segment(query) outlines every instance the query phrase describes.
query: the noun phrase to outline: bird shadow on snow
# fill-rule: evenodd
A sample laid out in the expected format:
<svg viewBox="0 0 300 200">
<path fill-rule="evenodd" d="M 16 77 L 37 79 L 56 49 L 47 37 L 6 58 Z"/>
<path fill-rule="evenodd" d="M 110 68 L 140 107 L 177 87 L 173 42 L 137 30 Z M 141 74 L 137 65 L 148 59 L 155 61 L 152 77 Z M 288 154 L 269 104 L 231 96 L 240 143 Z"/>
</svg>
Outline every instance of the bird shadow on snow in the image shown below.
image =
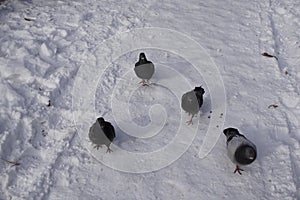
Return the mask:
<svg viewBox="0 0 300 200">
<path fill-rule="evenodd" d="M 160 81 L 161 80 L 169 80 L 175 77 L 170 73 L 166 73 L 162 70 L 160 70 L 160 69 L 156 67 L 155 71 L 151 79 L 151 82 L 156 83 Z"/>
<path fill-rule="evenodd" d="M 115 145 L 119 146 L 123 143 L 125 143 L 129 141 L 134 141 L 135 139 L 135 137 L 129 135 L 121 129 L 115 124 L 114 125 L 115 130 L 116 134 L 116 137 L 113 142 Z"/>
<path fill-rule="evenodd" d="M 205 114 L 210 112 L 211 110 L 212 112 L 211 101 L 210 96 L 208 97 L 204 97 L 203 104 L 200 109 L 201 114 Z"/>
</svg>

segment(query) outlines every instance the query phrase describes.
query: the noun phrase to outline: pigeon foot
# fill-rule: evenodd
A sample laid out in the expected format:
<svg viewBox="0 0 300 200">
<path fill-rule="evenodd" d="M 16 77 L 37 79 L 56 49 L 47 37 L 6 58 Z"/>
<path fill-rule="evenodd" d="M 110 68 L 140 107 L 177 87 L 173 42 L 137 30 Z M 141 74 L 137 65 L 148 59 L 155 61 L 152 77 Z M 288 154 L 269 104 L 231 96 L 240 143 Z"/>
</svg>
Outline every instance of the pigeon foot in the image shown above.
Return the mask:
<svg viewBox="0 0 300 200">
<path fill-rule="evenodd" d="M 191 118 L 191 119 L 187 121 L 186 120 L 187 125 L 193 125 L 193 121 L 192 120 L 194 116 L 193 114 Z"/>
<path fill-rule="evenodd" d="M 187 125 L 193 125 L 193 122 L 191 118 L 190 120 L 186 121 Z"/>
<path fill-rule="evenodd" d="M 108 146 L 106 153 L 109 153 L 113 152 Z"/>
<path fill-rule="evenodd" d="M 240 166 L 236 165 L 236 167 L 234 171 L 234 173 L 238 172 L 241 176 L 242 175 L 241 171 L 245 171 L 242 169 L 238 167 Z"/>
<path fill-rule="evenodd" d="M 142 81 L 138 83 L 143 85 L 141 86 L 149 86 L 149 81 L 147 80 L 142 80 Z"/>
</svg>

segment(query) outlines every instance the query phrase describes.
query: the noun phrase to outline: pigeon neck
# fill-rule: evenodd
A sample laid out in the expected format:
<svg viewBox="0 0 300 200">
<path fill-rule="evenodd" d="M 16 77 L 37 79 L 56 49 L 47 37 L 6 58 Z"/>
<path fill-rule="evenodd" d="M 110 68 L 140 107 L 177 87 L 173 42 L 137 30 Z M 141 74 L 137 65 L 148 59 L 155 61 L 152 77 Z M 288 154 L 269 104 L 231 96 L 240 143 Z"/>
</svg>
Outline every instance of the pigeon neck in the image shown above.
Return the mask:
<svg viewBox="0 0 300 200">
<path fill-rule="evenodd" d="M 148 62 L 146 58 L 142 58 L 144 59 L 140 59 L 139 63 L 142 64 L 144 64 Z"/>
</svg>

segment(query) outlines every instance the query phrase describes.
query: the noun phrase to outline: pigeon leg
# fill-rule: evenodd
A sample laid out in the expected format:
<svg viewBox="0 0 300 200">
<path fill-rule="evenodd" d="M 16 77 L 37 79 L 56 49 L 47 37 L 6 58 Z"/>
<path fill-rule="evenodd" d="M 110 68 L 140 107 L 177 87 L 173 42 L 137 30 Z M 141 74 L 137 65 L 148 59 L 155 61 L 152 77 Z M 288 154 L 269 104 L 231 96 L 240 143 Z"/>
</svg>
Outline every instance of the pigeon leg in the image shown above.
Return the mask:
<svg viewBox="0 0 300 200">
<path fill-rule="evenodd" d="M 192 118 L 193 120 L 194 115 L 192 113 L 191 119 L 186 122 L 187 124 L 188 125 L 194 124 L 193 123 Z"/>
<path fill-rule="evenodd" d="M 149 85 L 146 80 L 143 79 L 141 82 L 138 83 L 143 85 L 141 86 L 149 86 Z"/>
<path fill-rule="evenodd" d="M 107 149 L 106 153 L 110 153 L 113 152 L 108 146 Z"/>
<path fill-rule="evenodd" d="M 238 167 L 240 166 L 236 165 L 236 170 L 235 168 L 234 173 L 238 172 L 241 176 L 242 175 L 241 171 L 245 171 L 242 169 Z"/>
</svg>

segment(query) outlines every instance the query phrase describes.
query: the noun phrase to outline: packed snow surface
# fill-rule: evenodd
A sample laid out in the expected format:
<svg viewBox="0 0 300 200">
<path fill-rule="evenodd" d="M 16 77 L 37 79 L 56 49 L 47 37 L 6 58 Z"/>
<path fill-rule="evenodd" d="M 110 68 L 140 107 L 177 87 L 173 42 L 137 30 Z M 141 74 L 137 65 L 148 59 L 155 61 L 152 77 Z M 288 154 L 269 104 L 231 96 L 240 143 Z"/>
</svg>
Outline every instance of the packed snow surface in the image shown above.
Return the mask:
<svg viewBox="0 0 300 200">
<path fill-rule="evenodd" d="M 300 3 L 294 0 L 232 1 L 165 0 L 161 1 L 98 1 L 94 0 L 76 1 L 1 0 L 0 5 L 0 143 L 0 174 L 0 200 L 19 199 L 83 199 L 87 200 L 98 199 L 240 199 L 293 200 L 300 199 L 300 42 Z M 242 175 L 232 173 L 235 166 L 226 155 L 226 139 L 221 130 L 228 127 L 235 127 L 258 147 L 258 157 L 253 164 L 241 167 L 245 170 Z M 116 137 L 111 146 L 113 153 L 107 153 L 105 147 L 96 150 L 88 139 L 88 129 L 100 115 L 115 126 Z M 184 124 L 190 118 L 180 107 L 181 95 L 200 85 L 205 89 L 203 106 L 191 125 Z M 147 59 L 154 63 L 155 71 L 149 87 L 141 85 L 133 70 L 140 52 L 145 52 Z M 6 161 L 16 162 L 21 165 L 14 165 Z M 211 71 L 216 68 L 218 73 Z"/>
</svg>

